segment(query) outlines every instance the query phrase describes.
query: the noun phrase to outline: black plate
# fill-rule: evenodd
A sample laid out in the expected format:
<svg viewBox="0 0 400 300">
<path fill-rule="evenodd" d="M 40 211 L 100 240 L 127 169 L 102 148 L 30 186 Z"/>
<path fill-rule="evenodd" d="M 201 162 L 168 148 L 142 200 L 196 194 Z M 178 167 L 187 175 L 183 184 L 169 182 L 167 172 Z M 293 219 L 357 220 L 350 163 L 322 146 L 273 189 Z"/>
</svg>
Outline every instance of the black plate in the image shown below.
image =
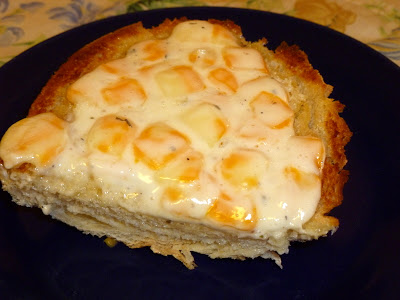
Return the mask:
<svg viewBox="0 0 400 300">
<path fill-rule="evenodd" d="M 49 77 L 69 55 L 91 40 L 120 27 L 141 20 L 147 26 L 157 25 L 165 18 L 184 16 L 205 19 L 210 18 L 231 19 L 242 26 L 244 34 L 251 41 L 265 36 L 273 49 L 282 41 L 299 45 L 308 55 L 315 68 L 319 69 L 326 82 L 336 87 L 332 96 L 348 106 L 343 114 L 355 135 L 347 149 L 351 177 L 344 190 L 344 203 L 332 213 L 341 219 L 341 226 L 333 236 L 307 243 L 293 243 L 289 255 L 283 255 L 284 270 L 279 269 L 272 261 L 260 259 L 243 261 L 223 260 L 212 260 L 202 255 L 194 255 L 199 268 L 190 271 L 173 258 L 152 254 L 149 249 L 131 250 L 120 244 L 111 249 L 106 246 L 101 239 L 84 235 L 75 229 L 46 217 L 37 209 L 23 208 L 11 203 L 10 196 L 3 191 L 0 195 L 0 295 L 33 298 L 98 298 L 195 299 L 217 298 L 222 299 L 260 299 L 361 298 L 388 298 L 397 296 L 400 264 L 398 252 L 400 241 L 399 195 L 397 188 L 400 173 L 398 137 L 400 127 L 398 122 L 400 69 L 383 56 L 351 38 L 317 25 L 285 16 L 258 11 L 224 8 L 179 8 L 143 12 L 110 18 L 77 28 L 50 39 L 34 47 L 0 68 L 1 136 L 12 123 L 25 115 L 31 103 Z"/>
</svg>

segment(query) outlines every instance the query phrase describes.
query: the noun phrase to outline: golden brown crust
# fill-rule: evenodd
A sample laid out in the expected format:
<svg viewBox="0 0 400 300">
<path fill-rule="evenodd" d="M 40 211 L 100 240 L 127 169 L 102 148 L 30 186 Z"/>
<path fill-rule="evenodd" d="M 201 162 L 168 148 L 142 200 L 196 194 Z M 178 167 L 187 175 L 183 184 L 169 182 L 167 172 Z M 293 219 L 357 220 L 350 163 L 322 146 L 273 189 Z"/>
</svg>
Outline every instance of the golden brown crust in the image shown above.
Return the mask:
<svg viewBox="0 0 400 300">
<path fill-rule="evenodd" d="M 322 195 L 314 215 L 303 227 L 311 233 L 313 232 L 318 236 L 326 234 L 334 229 L 340 224 L 336 218 L 326 215 L 334 208 L 341 204 L 343 196 L 343 187 L 347 180 L 349 173 L 343 169 L 347 162 L 345 151 L 345 146 L 350 140 L 352 134 L 345 121 L 338 115 L 344 110 L 344 105 L 339 102 L 328 98 L 332 91 L 333 87 L 325 83 L 319 72 L 312 67 L 306 54 L 295 45 L 290 47 L 284 41 L 275 51 L 273 55 L 268 55 L 267 60 L 274 61 L 269 66 L 273 73 L 283 81 L 285 77 L 290 78 L 291 100 L 291 105 L 295 112 L 295 134 L 316 136 L 323 139 L 327 153 L 322 179 Z M 305 95 L 304 99 L 296 99 L 297 94 Z"/>
<path fill-rule="evenodd" d="M 272 75 L 288 89 L 290 94 L 290 105 L 295 112 L 295 130 L 297 134 L 317 136 L 323 139 L 326 149 L 327 155 L 322 178 L 322 195 L 315 214 L 303 227 L 311 237 L 316 238 L 329 232 L 337 227 L 339 223 L 337 219 L 326 215 L 334 208 L 342 203 L 342 190 L 349 173 L 343 169 L 347 161 L 344 150 L 345 145 L 350 141 L 351 133 L 346 123 L 339 115 L 344 106 L 338 102 L 328 98 L 333 88 L 325 83 L 319 72 L 313 68 L 309 62 L 307 55 L 296 46 L 288 46 L 285 42 L 273 52 L 264 47 L 265 39 L 255 43 L 248 43 L 243 39 L 240 27 L 230 21 L 209 20 L 223 26 L 234 33 L 243 44 L 257 49 L 261 51 L 266 60 L 268 68 Z M 140 22 L 122 28 L 102 37 L 87 45 L 70 57 L 51 78 L 32 105 L 29 112 L 29 116 L 51 111 L 67 121 L 74 105 L 67 100 L 67 88 L 83 75 L 93 70 L 99 65 L 125 56 L 129 48 L 136 43 L 147 39 L 162 38 L 168 37 L 177 24 L 188 19 L 183 18 L 172 20 L 166 20 L 159 26 L 146 30 Z M 145 241 L 137 241 L 133 243 L 125 242 L 132 248 L 150 246 L 153 251 L 165 255 L 172 255 L 184 263 L 189 269 L 194 267 L 193 258 L 190 253 L 191 247 L 180 243 L 181 249 L 167 247 L 153 238 Z M 29 166 L 23 165 L 25 167 L 13 170 L 17 173 L 29 172 Z"/>
<path fill-rule="evenodd" d="M 63 64 L 51 78 L 41 92 L 32 105 L 29 112 L 29 117 L 40 113 L 52 111 L 61 118 L 65 119 L 72 108 L 72 104 L 68 100 L 66 94 L 68 87 L 79 78 L 85 74 L 93 70 L 98 66 L 108 61 L 114 60 L 125 56 L 129 48 L 134 44 L 143 40 L 155 38 L 164 38 L 169 36 L 176 24 L 187 19 L 185 17 L 178 20 L 167 20 L 160 26 L 150 29 L 145 29 L 142 23 L 140 22 L 124 27 L 116 31 L 99 38 L 81 49 L 71 56 L 66 63 Z"/>
<path fill-rule="evenodd" d="M 321 88 L 325 90 L 325 95 L 328 96 L 331 92 L 332 88 L 325 84 L 319 72 L 313 68 L 309 62 L 307 55 L 302 51 L 300 49 L 297 45 L 289 46 L 286 42 L 282 42 L 282 43 L 275 51 L 275 57 L 283 62 L 288 70 L 301 77 L 308 81 L 320 86 Z"/>
<path fill-rule="evenodd" d="M 149 39 L 162 39 L 168 37 L 171 33 L 174 27 L 179 23 L 188 20 L 183 16 L 182 18 L 172 20 L 166 19 L 161 25 L 148 29 L 144 28 L 142 23 L 140 22 L 127 26 L 108 34 L 96 40 L 85 46 L 70 57 L 67 62 L 62 65 L 50 79 L 39 95 L 33 103 L 29 111 L 29 116 L 51 111 L 61 118 L 66 119 L 69 111 L 72 111 L 72 105 L 68 100 L 66 94 L 68 87 L 79 78 L 95 69 L 99 65 L 109 61 L 124 57 L 131 46 L 138 42 Z M 233 22 L 229 20 L 223 21 L 211 19 L 211 23 L 222 25 L 230 30 L 237 36 L 241 36 L 241 28 Z"/>
</svg>

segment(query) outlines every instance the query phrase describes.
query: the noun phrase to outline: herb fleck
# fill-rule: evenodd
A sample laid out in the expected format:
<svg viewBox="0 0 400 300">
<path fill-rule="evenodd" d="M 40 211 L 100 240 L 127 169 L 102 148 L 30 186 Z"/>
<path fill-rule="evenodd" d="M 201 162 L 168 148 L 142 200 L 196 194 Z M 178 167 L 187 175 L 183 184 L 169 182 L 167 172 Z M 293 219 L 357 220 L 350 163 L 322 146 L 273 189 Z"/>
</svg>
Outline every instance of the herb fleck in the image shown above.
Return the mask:
<svg viewBox="0 0 400 300">
<path fill-rule="evenodd" d="M 125 119 L 118 117 L 115 118 L 120 121 L 126 122 L 129 127 L 132 127 L 132 125 L 129 121 L 128 119 L 124 118 Z"/>
</svg>

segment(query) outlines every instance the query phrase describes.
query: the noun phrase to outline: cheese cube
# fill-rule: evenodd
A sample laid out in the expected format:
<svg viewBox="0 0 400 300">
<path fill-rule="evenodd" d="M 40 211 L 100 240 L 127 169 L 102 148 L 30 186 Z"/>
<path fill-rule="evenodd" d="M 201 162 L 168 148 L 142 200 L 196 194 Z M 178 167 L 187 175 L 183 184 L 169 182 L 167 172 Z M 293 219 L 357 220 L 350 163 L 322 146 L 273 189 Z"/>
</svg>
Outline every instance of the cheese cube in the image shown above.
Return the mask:
<svg viewBox="0 0 400 300">
<path fill-rule="evenodd" d="M 134 152 L 136 159 L 142 162 L 152 169 L 157 170 L 165 167 L 169 162 L 188 149 L 190 143 L 189 139 L 177 130 L 164 123 L 159 122 L 151 125 L 143 130 L 136 140 L 134 142 Z"/>
<path fill-rule="evenodd" d="M 132 142 L 136 131 L 136 126 L 130 121 L 124 118 L 119 117 L 116 115 L 107 115 L 96 120 L 89 132 L 87 138 L 87 143 L 89 151 L 95 151 L 116 156 L 121 157 L 128 144 Z"/>
<path fill-rule="evenodd" d="M 102 90 L 102 94 L 104 99 L 108 104 L 113 105 L 119 105 L 129 103 L 136 105 L 142 105 L 147 98 L 146 93 L 142 86 L 136 79 L 130 78 L 121 78 L 120 80 L 108 86 Z"/>
<path fill-rule="evenodd" d="M 155 79 L 158 85 L 166 97 L 174 97 L 185 96 L 188 94 L 197 92 L 203 90 L 205 86 L 201 78 L 192 68 L 188 66 L 180 65 L 159 72 L 155 75 Z"/>
<path fill-rule="evenodd" d="M 181 182 L 190 182 L 198 179 L 203 165 L 203 157 L 201 153 L 191 149 L 176 158 L 168 164 L 165 168 L 161 169 L 158 173 L 158 177 L 163 180 L 169 180 Z"/>
<path fill-rule="evenodd" d="M 227 180 L 231 184 L 237 187 L 245 189 L 249 189 L 256 188 L 260 183 L 261 178 L 265 173 L 268 168 L 268 159 L 262 153 L 255 150 L 240 149 L 231 153 L 228 157 L 224 158 L 222 162 L 220 167 L 223 178 Z"/>
<path fill-rule="evenodd" d="M 292 124 L 293 120 L 294 114 L 290 106 L 279 97 L 271 93 L 263 91 L 259 94 L 251 101 L 250 105 L 254 113 L 255 117 L 261 120 L 265 124 L 270 127 L 274 129 L 280 129 L 288 126 Z"/>
<path fill-rule="evenodd" d="M 253 230 L 256 226 L 258 221 L 257 216 L 257 210 L 253 202 L 249 199 L 242 199 L 236 198 L 234 199 L 227 195 L 222 193 L 219 198 L 216 199 L 208 211 L 206 215 L 208 218 L 220 224 L 236 228 L 237 229 L 245 231 L 249 231 Z"/>
<path fill-rule="evenodd" d="M 0 144 L 0 155 L 4 162 L 4 167 L 9 168 L 20 165 L 24 163 L 30 163 L 36 166 L 46 166 L 51 163 L 64 148 L 67 140 L 67 136 L 65 130 L 68 123 L 59 118 L 54 114 L 49 112 L 40 114 L 20 120 L 9 128 L 3 137 Z"/>
<path fill-rule="evenodd" d="M 228 127 L 228 124 L 224 117 L 222 113 L 215 105 L 208 103 L 202 103 L 185 112 L 182 116 L 183 122 L 193 130 L 196 135 L 200 137 L 203 141 L 207 143 L 209 147 L 213 147 L 221 138 L 225 133 Z"/>
</svg>

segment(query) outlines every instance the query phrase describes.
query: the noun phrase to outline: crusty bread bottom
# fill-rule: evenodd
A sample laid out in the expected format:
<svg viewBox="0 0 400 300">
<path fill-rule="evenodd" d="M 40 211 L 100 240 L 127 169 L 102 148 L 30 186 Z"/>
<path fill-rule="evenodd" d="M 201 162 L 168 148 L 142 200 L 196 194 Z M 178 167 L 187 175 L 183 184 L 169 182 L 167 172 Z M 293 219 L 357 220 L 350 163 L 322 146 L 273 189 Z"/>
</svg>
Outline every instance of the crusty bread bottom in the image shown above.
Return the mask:
<svg viewBox="0 0 400 300">
<path fill-rule="evenodd" d="M 27 169 L 8 171 L 0 164 L 1 177 L 4 189 L 12 195 L 13 201 L 22 206 L 41 208 L 45 214 L 49 214 L 54 218 L 77 228 L 85 233 L 100 237 L 111 237 L 125 244 L 131 248 L 139 248 L 149 246 L 154 253 L 173 256 L 184 264 L 187 268 L 192 269 L 196 266 L 191 251 L 207 255 L 211 258 L 221 258 L 242 259 L 260 257 L 273 260 L 282 268 L 280 255 L 289 253 L 290 241 L 305 241 L 319 237 L 334 229 L 327 220 L 319 220 L 317 229 L 312 225 L 304 226 L 309 229 L 303 234 L 293 231 L 289 231 L 278 239 L 271 237 L 267 239 L 256 239 L 248 237 L 242 237 L 201 224 L 173 221 L 163 218 L 130 211 L 120 206 L 105 206 L 86 198 L 84 194 L 72 197 L 64 195 L 54 188 L 57 180 L 48 178 L 43 181 L 43 177 L 25 171 Z M 93 191 L 85 191 L 93 195 Z"/>
<path fill-rule="evenodd" d="M 338 114 L 343 109 L 343 105 L 328 98 L 332 90 L 331 86 L 325 84 L 320 74 L 310 64 L 306 55 L 296 47 L 290 47 L 283 43 L 276 51 L 271 51 L 264 47 L 265 41 L 250 44 L 243 39 L 239 28 L 231 22 L 214 21 L 226 26 L 236 34 L 243 44 L 257 49 L 262 53 L 272 77 L 279 81 L 289 93 L 289 103 L 295 114 L 295 134 L 316 136 L 323 140 L 326 150 L 326 159 L 322 179 L 322 195 L 315 214 L 303 227 L 304 232 L 300 233 L 290 230 L 278 238 L 255 239 L 216 229 L 197 223 L 173 221 L 128 210 L 117 204 L 102 205 L 94 188 L 86 193 L 71 195 L 61 192 L 59 188 L 60 182 L 34 172 L 34 168 L 27 164 L 8 170 L 4 167 L 0 158 L 0 178 L 4 189 L 12 195 L 13 201 L 20 205 L 41 207 L 44 213 L 49 213 L 54 217 L 85 232 L 98 236 L 108 236 L 123 242 L 132 248 L 149 246 L 154 252 L 164 255 L 172 255 L 191 269 L 196 266 L 191 251 L 205 254 L 213 258 L 230 258 L 239 259 L 261 257 L 274 259 L 281 266 L 280 254 L 287 253 L 290 242 L 296 240 L 308 240 L 317 238 L 337 229 L 338 219 L 326 215 L 342 202 L 342 189 L 348 174 L 343 168 L 347 161 L 344 152 L 344 147 L 352 136 L 345 122 Z M 51 79 L 32 106 L 29 115 L 50 111 L 67 120 L 72 107 L 66 99 L 66 90 L 71 83 L 100 64 L 123 56 L 134 43 L 151 38 L 164 38 L 168 36 L 175 25 L 183 20 L 168 21 L 156 28 L 146 29 L 139 23 L 121 29 L 90 44 L 72 56 Z M 85 183 L 82 183 L 81 189 L 85 188 Z"/>
<path fill-rule="evenodd" d="M 178 222 L 139 213 L 133 213 L 121 207 L 111 207 L 99 206 L 95 202 L 70 198 L 36 184 L 40 180 L 25 173 L 14 172 L 10 177 L 6 170 L 2 169 L 3 189 L 7 190 L 13 196 L 13 201 L 20 205 L 31 207 L 40 207 L 46 214 L 50 213 L 52 217 L 77 228 L 86 233 L 101 237 L 107 236 L 112 237 L 132 248 L 137 248 L 149 246 L 153 252 L 164 255 L 171 255 L 182 262 L 188 269 L 193 269 L 195 265 L 191 251 L 205 254 L 212 258 L 227 258 L 240 259 L 261 257 L 273 259 L 281 267 L 280 254 L 288 253 L 289 240 L 299 238 L 294 231 L 278 240 L 271 238 L 267 240 L 248 238 L 240 238 L 236 235 L 211 228 L 202 224 L 183 222 Z"/>
</svg>

